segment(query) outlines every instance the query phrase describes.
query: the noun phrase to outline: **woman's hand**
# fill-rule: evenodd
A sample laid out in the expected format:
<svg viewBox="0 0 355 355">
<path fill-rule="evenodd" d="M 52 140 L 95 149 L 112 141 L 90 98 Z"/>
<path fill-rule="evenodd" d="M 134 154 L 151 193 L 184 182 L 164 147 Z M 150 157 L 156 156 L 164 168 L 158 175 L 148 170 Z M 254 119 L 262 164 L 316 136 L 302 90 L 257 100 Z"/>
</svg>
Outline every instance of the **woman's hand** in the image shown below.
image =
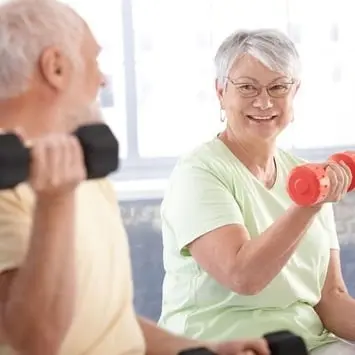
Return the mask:
<svg viewBox="0 0 355 355">
<path fill-rule="evenodd" d="M 329 179 L 330 184 L 330 188 L 328 194 L 325 199 L 321 203 L 321 204 L 329 202 L 339 202 L 346 194 L 352 180 L 352 174 L 350 169 L 345 163 L 341 162 L 339 163 L 330 161 L 326 163 L 326 172 Z"/>
</svg>

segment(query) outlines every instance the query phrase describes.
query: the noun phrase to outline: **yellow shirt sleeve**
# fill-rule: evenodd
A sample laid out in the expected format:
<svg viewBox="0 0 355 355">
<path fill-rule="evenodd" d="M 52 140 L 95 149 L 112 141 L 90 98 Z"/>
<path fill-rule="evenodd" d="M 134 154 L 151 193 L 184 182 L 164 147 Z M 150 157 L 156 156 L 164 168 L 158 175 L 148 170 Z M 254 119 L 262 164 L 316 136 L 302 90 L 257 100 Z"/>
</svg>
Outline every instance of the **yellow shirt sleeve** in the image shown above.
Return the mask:
<svg viewBox="0 0 355 355">
<path fill-rule="evenodd" d="M 0 191 L 0 273 L 4 271 L 16 268 L 22 263 L 26 254 L 31 227 L 31 214 L 27 208 L 29 201 L 25 200 L 21 190 L 23 188 L 16 188 L 16 189 Z"/>
</svg>

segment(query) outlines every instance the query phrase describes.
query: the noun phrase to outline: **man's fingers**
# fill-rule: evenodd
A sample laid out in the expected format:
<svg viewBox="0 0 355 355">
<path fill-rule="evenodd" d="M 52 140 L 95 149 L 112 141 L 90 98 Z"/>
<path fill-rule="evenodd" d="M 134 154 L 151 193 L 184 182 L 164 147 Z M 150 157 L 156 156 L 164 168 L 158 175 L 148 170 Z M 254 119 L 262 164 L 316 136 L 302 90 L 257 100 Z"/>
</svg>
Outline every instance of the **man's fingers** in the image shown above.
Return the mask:
<svg viewBox="0 0 355 355">
<path fill-rule="evenodd" d="M 268 344 L 265 339 L 260 339 L 256 340 L 246 341 L 244 347 L 245 351 L 251 351 L 257 354 L 258 355 L 270 355 L 270 352 Z"/>
</svg>

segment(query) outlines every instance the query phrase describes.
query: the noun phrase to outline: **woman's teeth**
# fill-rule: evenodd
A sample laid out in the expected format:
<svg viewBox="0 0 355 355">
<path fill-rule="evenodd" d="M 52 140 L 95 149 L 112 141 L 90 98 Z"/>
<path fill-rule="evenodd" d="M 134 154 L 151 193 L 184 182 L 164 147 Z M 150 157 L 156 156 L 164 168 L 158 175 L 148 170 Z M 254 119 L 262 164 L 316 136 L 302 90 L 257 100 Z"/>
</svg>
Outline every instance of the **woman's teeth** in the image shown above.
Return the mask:
<svg viewBox="0 0 355 355">
<path fill-rule="evenodd" d="M 257 121 L 266 121 L 274 119 L 276 117 L 275 115 L 267 116 L 254 116 L 248 115 L 247 117 L 250 119 Z"/>
</svg>

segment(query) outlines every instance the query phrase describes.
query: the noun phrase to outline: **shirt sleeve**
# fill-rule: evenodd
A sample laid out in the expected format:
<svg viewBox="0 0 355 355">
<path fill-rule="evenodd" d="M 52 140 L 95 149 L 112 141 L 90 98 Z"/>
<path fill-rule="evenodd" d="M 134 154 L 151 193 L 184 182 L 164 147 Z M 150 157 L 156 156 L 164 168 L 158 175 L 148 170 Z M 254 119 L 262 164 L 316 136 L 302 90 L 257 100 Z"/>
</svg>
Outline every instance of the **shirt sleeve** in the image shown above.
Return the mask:
<svg viewBox="0 0 355 355">
<path fill-rule="evenodd" d="M 22 263 L 26 254 L 31 227 L 31 223 L 30 214 L 23 208 L 20 197 L 15 190 L 7 190 L 5 191 L 0 191 L 0 273 L 12 269 L 19 267 Z"/>
<path fill-rule="evenodd" d="M 213 230 L 226 225 L 235 224 L 244 224 L 243 216 L 240 208 L 233 194 L 224 181 L 206 168 L 195 166 L 180 166 L 174 173 L 171 183 L 166 192 L 161 211 L 162 211 L 163 232 L 165 227 L 175 236 L 178 247 L 183 255 L 189 255 L 186 246 L 203 235 Z"/>
<path fill-rule="evenodd" d="M 330 248 L 330 249 L 334 249 L 338 250 L 340 249 L 337 231 L 336 229 L 336 225 L 333 207 L 333 205 L 329 203 L 323 206 L 323 223 L 324 223 L 329 236 Z"/>
</svg>

